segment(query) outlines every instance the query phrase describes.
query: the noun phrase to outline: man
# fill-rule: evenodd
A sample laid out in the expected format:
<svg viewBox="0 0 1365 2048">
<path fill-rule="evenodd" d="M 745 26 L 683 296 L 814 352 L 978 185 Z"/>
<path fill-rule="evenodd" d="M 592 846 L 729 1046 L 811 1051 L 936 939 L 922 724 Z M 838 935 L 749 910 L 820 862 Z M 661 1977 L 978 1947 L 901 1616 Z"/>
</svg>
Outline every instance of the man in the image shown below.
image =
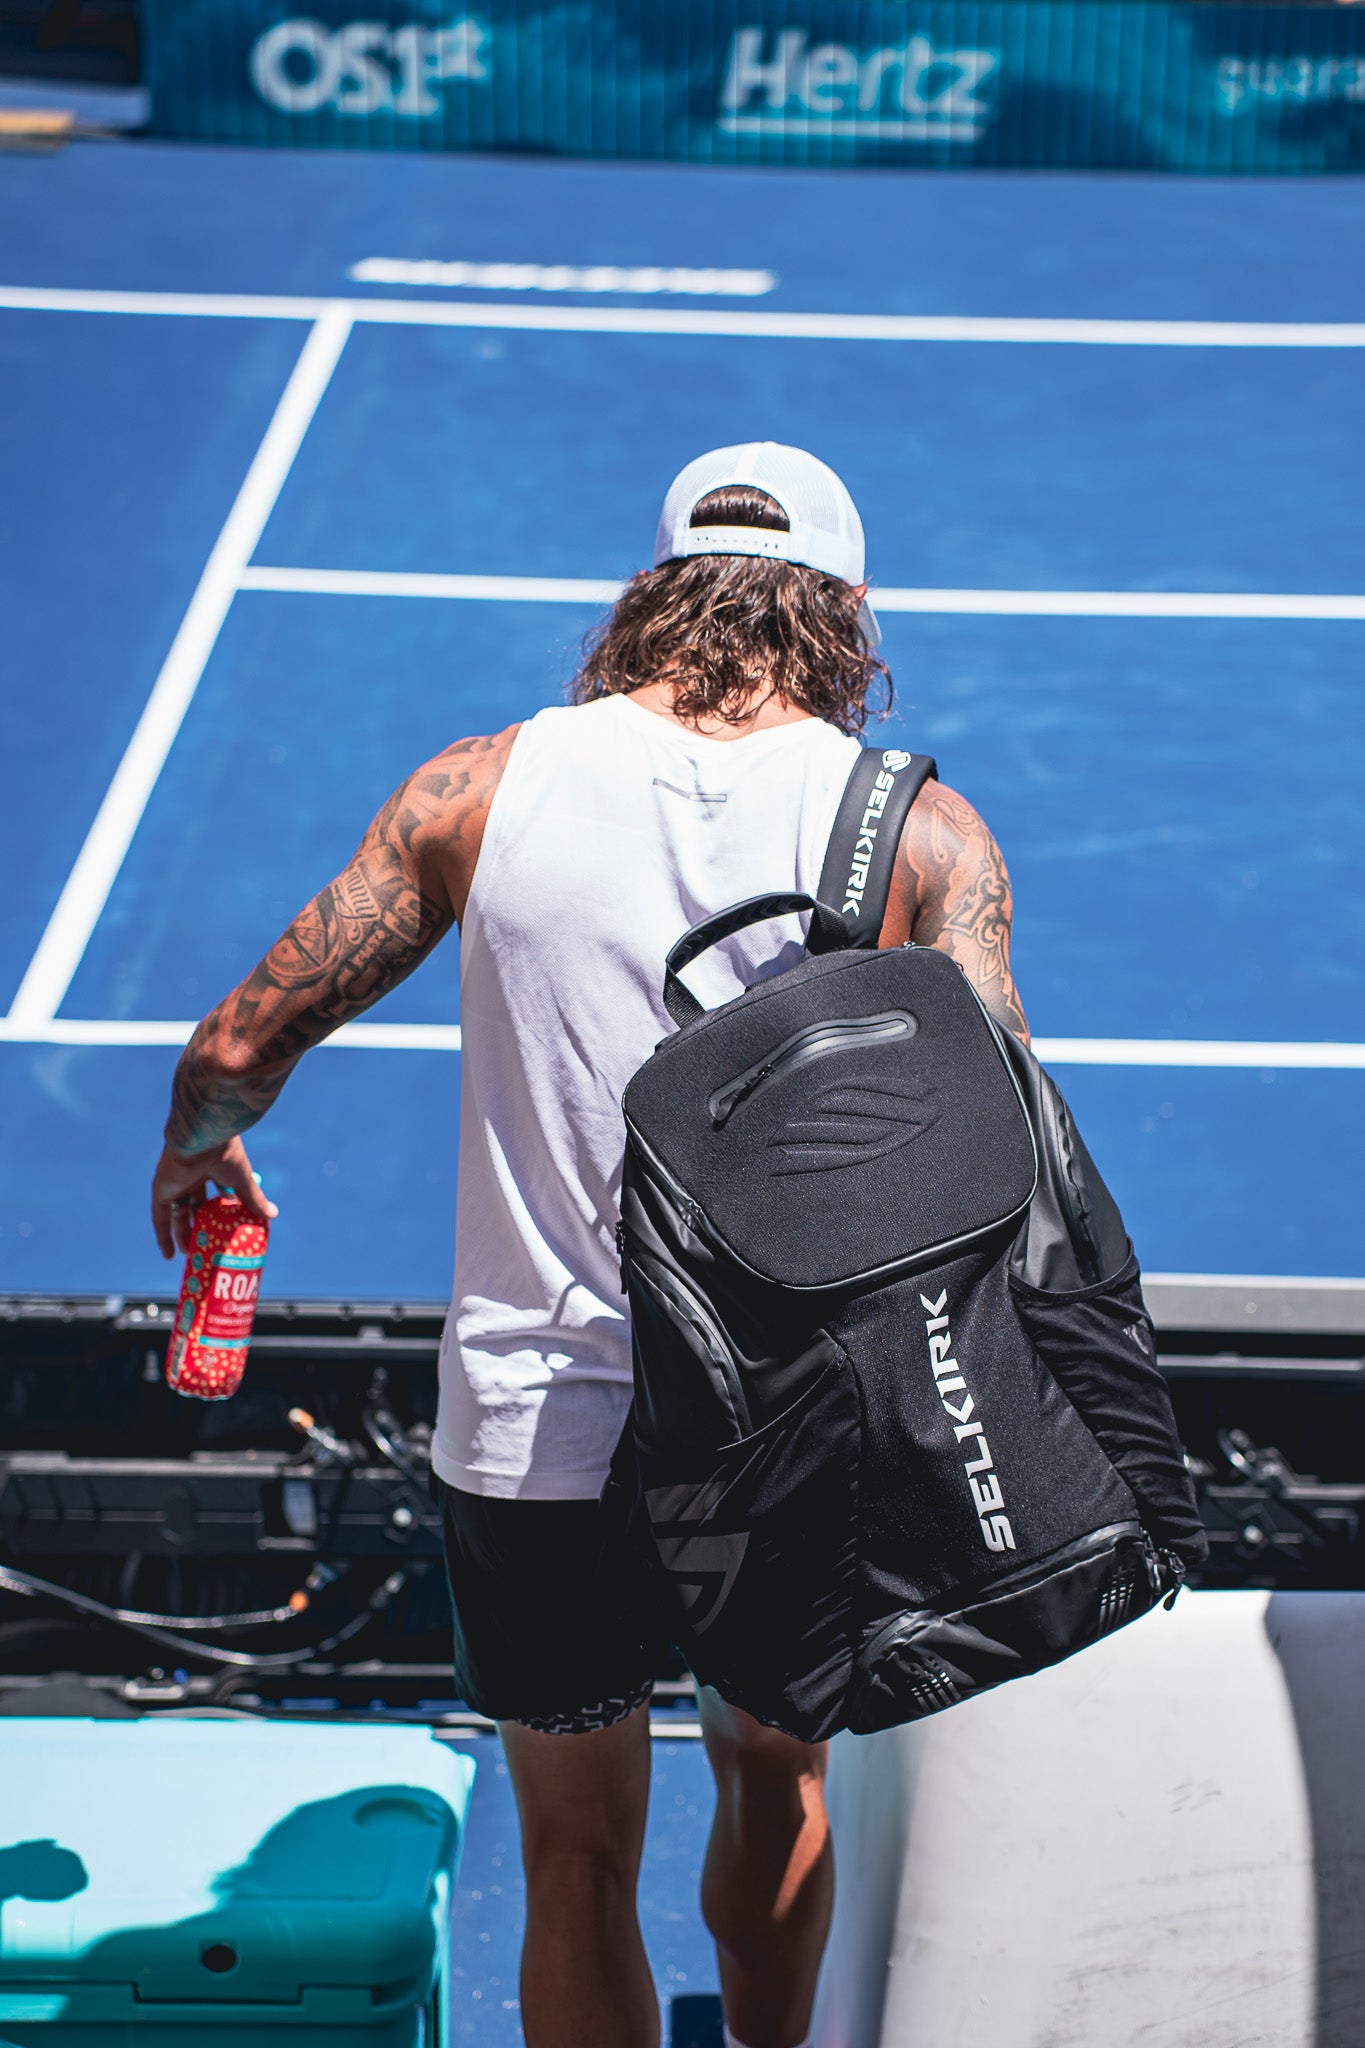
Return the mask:
<svg viewBox="0 0 1365 2048">
<path fill-rule="evenodd" d="M 266 1111 L 303 1053 L 402 981 L 453 926 L 461 928 L 462 1098 L 455 1293 L 445 1335 L 433 1463 L 443 1502 L 460 1692 L 498 1720 L 518 1801 L 528 1887 L 521 2009 L 528 2048 L 653 2048 L 660 2020 L 634 1908 L 649 1781 L 647 1694 L 666 1640 L 667 1617 L 640 1609 L 636 1582 L 603 1538 L 597 1498 L 630 1400 L 630 1342 L 613 1248 L 624 1139 L 618 1100 L 628 1077 L 671 1028 L 660 997 L 667 948 L 698 919 L 763 890 L 813 891 L 873 685 L 886 677 L 863 579 L 863 528 L 839 478 L 804 452 L 767 443 L 716 451 L 687 466 L 667 494 L 652 570 L 636 575 L 589 646 L 569 706 L 453 746 L 410 776 L 377 816 L 347 869 L 303 910 L 257 968 L 197 1029 L 179 1065 L 152 1205 L 161 1249 L 186 1248 L 190 1210 L 210 1177 L 234 1187 L 257 1214 L 275 1213 L 254 1185 L 240 1135 Z M 796 2048 L 806 2040 L 834 1888 L 819 1747 L 766 1728 L 704 1689 L 699 1706 L 718 1793 L 701 1901 L 716 1943 L 728 2033 L 745 2048 Z M 880 943 L 931 943 L 955 958 L 995 1017 L 1025 1035 L 1009 964 L 1011 889 L 995 840 L 966 800 L 931 782 L 910 811 Z M 799 957 L 796 919 L 737 935 L 688 972 L 696 992 L 713 1004 Z"/>
</svg>

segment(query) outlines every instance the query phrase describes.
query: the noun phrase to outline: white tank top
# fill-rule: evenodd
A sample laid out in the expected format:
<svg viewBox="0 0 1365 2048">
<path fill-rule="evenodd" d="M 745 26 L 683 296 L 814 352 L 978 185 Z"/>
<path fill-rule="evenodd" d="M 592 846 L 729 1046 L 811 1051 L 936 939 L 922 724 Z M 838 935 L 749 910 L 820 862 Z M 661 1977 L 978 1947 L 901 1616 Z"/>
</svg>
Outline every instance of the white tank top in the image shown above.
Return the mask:
<svg viewBox="0 0 1365 2048">
<path fill-rule="evenodd" d="M 529 1499 L 595 1498 L 631 1399 L 630 1333 L 615 1244 L 624 1144 L 621 1097 L 630 1076 L 673 1028 L 661 1002 L 665 954 L 689 926 L 736 901 L 769 890 L 815 891 L 833 819 L 859 743 L 812 718 L 724 742 L 700 737 L 620 696 L 541 712 L 520 729 L 491 806 L 462 929 L 460 972 L 463 1055 L 454 1297 L 443 1335 L 434 1469 L 463 1491 Z M 801 956 L 801 920 L 791 918 L 754 928 L 706 954 L 687 973 L 688 984 L 709 1008 Z"/>
</svg>

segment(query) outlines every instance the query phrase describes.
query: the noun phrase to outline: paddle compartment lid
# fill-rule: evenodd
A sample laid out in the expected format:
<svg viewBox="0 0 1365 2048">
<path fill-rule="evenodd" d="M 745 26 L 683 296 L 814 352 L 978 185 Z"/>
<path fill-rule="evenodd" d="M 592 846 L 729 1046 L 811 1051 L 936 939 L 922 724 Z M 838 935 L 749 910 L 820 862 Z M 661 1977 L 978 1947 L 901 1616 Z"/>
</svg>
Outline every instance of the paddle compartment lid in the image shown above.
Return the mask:
<svg viewBox="0 0 1365 2048">
<path fill-rule="evenodd" d="M 979 1002 L 956 964 L 932 948 L 905 947 L 813 958 L 696 1021 L 665 1042 L 631 1080 L 623 1100 L 630 1137 L 702 1214 L 710 1235 L 760 1278 L 800 1290 L 841 1286 L 887 1269 L 955 1251 L 1023 1212 L 1037 1178 L 1033 1139 L 1017 1088 Z"/>
</svg>

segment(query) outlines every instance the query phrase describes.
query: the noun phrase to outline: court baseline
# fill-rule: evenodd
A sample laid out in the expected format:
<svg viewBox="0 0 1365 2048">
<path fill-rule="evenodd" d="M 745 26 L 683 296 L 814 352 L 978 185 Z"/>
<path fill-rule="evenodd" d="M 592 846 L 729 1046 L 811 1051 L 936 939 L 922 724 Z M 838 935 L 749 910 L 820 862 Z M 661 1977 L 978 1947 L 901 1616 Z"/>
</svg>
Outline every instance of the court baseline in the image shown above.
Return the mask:
<svg viewBox="0 0 1365 2048">
<path fill-rule="evenodd" d="M 332 311 L 354 322 L 552 332 L 804 339 L 1123 346 L 1337 348 L 1365 348 L 1365 323 L 1208 321 L 771 312 L 675 308 L 536 305 L 367 298 L 305 298 L 267 295 L 94 291 L 0 285 L 0 309 L 164 316 L 263 318 L 313 321 Z"/>
</svg>

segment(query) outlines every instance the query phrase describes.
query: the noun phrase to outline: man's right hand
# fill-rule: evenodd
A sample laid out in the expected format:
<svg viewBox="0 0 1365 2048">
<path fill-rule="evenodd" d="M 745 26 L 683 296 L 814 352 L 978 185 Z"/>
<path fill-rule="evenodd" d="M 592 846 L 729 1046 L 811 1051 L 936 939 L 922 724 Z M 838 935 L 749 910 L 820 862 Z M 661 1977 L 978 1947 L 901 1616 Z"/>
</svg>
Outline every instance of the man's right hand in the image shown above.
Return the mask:
<svg viewBox="0 0 1365 2048">
<path fill-rule="evenodd" d="M 159 1248 L 166 1259 L 189 1252 L 194 1213 L 207 1194 L 209 1180 L 236 1192 L 250 1216 L 266 1222 L 278 1216 L 277 1206 L 265 1198 L 255 1179 L 241 1137 L 235 1137 L 220 1146 L 192 1155 L 181 1154 L 166 1145 L 155 1170 L 152 1188 L 152 1220 Z"/>
</svg>

